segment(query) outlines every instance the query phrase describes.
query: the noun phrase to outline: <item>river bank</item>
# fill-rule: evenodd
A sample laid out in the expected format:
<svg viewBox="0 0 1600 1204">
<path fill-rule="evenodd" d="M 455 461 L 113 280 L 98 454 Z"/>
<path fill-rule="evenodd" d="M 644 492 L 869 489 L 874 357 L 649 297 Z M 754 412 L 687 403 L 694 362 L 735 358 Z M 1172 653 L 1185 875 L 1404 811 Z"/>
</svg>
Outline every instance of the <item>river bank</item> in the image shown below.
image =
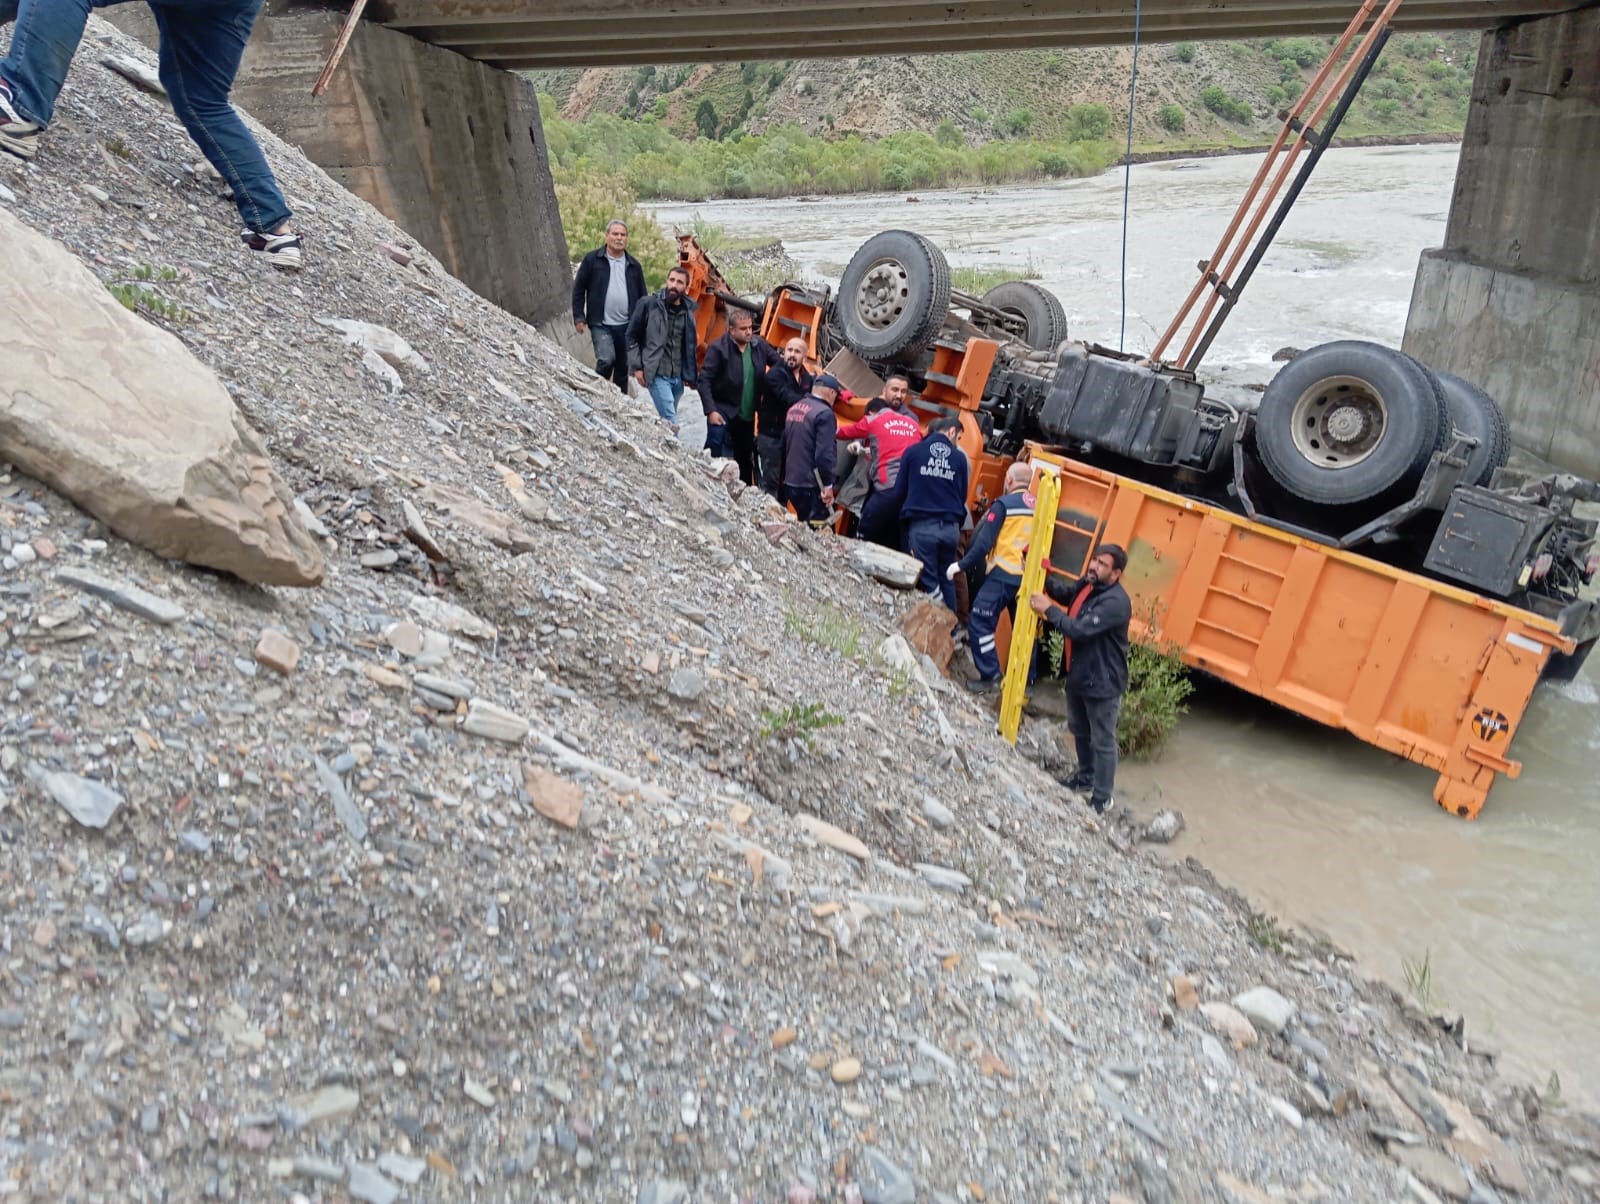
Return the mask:
<svg viewBox="0 0 1600 1204">
<path fill-rule="evenodd" d="M 1270 143 L 1256 143 L 1245 145 L 1221 145 L 1198 143 L 1187 147 L 1152 150 L 1134 150 L 1130 161 L 1136 164 L 1189 159 L 1198 159 L 1260 154 L 1270 149 Z M 1423 133 L 1408 135 L 1368 135 L 1334 138 L 1330 149 L 1343 149 L 1440 145 L 1459 146 L 1461 139 L 1460 134 L 1442 133 Z M 1118 170 L 1123 166 L 1124 158 L 1119 158 L 1117 162 L 1107 167 L 1106 172 Z"/>
</svg>

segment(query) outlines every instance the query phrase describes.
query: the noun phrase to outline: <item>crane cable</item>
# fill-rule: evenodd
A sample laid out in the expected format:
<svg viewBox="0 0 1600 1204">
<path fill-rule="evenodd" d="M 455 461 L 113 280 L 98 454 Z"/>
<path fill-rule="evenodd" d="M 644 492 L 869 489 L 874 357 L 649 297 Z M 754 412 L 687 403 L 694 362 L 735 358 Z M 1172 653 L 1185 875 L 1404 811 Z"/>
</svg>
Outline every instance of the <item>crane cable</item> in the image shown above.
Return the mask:
<svg viewBox="0 0 1600 1204">
<path fill-rule="evenodd" d="M 1121 313 L 1118 348 L 1119 352 L 1124 350 L 1128 306 L 1127 301 L 1127 258 L 1129 215 L 1129 201 L 1131 186 L 1131 161 L 1137 77 L 1141 35 L 1142 0 L 1135 0 L 1132 72 L 1130 82 L 1122 223 L 1121 268 Z"/>
</svg>

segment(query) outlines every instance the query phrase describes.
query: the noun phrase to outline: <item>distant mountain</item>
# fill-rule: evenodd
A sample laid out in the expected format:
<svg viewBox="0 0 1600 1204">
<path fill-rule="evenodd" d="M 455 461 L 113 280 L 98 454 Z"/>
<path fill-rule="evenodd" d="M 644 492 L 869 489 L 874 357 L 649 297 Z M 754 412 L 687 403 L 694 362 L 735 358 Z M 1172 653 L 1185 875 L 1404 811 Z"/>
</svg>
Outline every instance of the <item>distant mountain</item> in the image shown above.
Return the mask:
<svg viewBox="0 0 1600 1204">
<path fill-rule="evenodd" d="M 1117 48 L 894 56 L 529 72 L 538 90 L 553 95 L 565 117 L 580 120 L 597 113 L 656 118 L 679 136 L 729 138 L 793 122 L 816 134 L 856 132 L 880 136 L 907 129 L 961 136 L 968 144 L 1015 137 L 1053 139 L 1083 136 L 1086 124 L 1124 138 L 1132 48 Z M 1223 43 L 1183 43 L 1146 46 L 1141 52 L 1133 135 L 1145 150 L 1259 143 L 1274 126 L 1273 114 L 1305 85 L 1330 43 L 1327 39 L 1297 38 Z M 1402 36 L 1394 38 L 1342 131 L 1346 136 L 1460 134 L 1464 124 L 1479 38 L 1472 33 Z"/>
</svg>

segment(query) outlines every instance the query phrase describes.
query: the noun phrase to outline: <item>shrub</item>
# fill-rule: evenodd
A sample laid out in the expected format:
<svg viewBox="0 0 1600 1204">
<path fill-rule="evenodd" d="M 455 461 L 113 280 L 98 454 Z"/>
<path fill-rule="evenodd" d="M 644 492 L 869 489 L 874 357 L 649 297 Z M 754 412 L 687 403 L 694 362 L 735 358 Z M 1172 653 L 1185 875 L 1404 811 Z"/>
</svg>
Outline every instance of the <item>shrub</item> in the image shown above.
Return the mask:
<svg viewBox="0 0 1600 1204">
<path fill-rule="evenodd" d="M 1162 128 L 1172 133 L 1181 132 L 1186 126 L 1186 114 L 1181 107 L 1173 103 L 1169 103 L 1162 106 L 1158 114 L 1158 121 Z"/>
<path fill-rule="evenodd" d="M 1175 645 L 1147 638 L 1129 642 L 1129 685 L 1118 717 L 1117 734 L 1119 749 L 1123 755 L 1141 759 L 1150 759 L 1158 754 L 1183 714 L 1188 712 L 1187 700 L 1194 688 Z"/>
<path fill-rule="evenodd" d="M 1386 123 L 1392 122 L 1400 113 L 1402 106 L 1398 100 L 1386 98 L 1374 101 L 1372 107 L 1373 114 L 1380 121 Z"/>
<path fill-rule="evenodd" d="M 1102 140 L 1109 136 L 1111 125 L 1111 113 L 1109 108 L 1102 104 L 1079 104 L 1071 107 L 1068 112 L 1064 131 L 1068 141 L 1074 142 Z"/>
<path fill-rule="evenodd" d="M 1065 74 L 1065 67 L 1063 57 L 1057 53 L 1049 53 L 1044 60 L 1043 65 L 1046 72 L 1053 75 L 1060 76 Z"/>
<path fill-rule="evenodd" d="M 1019 137 L 1027 133 L 1033 123 L 1033 114 L 1027 108 L 1017 108 L 1008 112 L 1003 120 L 1003 127 L 1005 132 L 1015 137 Z"/>
<path fill-rule="evenodd" d="M 1329 47 L 1316 39 L 1306 38 L 1276 40 L 1268 44 L 1269 52 L 1277 59 L 1293 62 L 1299 68 L 1310 68 L 1321 62 L 1326 56 Z"/>
<path fill-rule="evenodd" d="M 556 197 L 570 256 L 575 258 L 603 244 L 605 228 L 613 218 L 620 217 L 628 223 L 630 231 L 629 250 L 640 262 L 648 281 L 655 285 L 665 280 L 666 273 L 677 261 L 676 251 L 670 240 L 653 219 L 641 213 L 636 206 L 635 196 L 621 177 L 592 170 L 579 172 L 557 172 L 555 180 Z"/>
<path fill-rule="evenodd" d="M 1432 36 L 1421 36 L 1400 39 L 1403 54 L 1408 58 L 1417 59 L 1431 58 L 1437 55 L 1443 45 L 1439 38 Z"/>
<path fill-rule="evenodd" d="M 781 710 L 767 709 L 762 714 L 761 738 L 782 740 L 797 739 L 808 748 L 812 746 L 815 733 L 826 728 L 843 725 L 843 718 L 824 709 L 822 704 L 813 702 L 808 704 L 795 703 Z"/>
<path fill-rule="evenodd" d="M 1201 98 L 1204 105 L 1208 110 L 1228 121 L 1240 123 L 1250 120 L 1254 114 L 1250 105 L 1233 96 L 1218 85 L 1211 85 L 1203 90 Z"/>
<path fill-rule="evenodd" d="M 935 131 L 934 137 L 937 144 L 941 147 L 948 149 L 959 149 L 966 145 L 965 136 L 952 120 L 946 118 L 941 120 Z"/>
<path fill-rule="evenodd" d="M 1180 62 L 1187 63 L 1193 62 L 1196 56 L 1197 49 L 1194 42 L 1179 42 L 1174 48 L 1174 55 Z"/>
</svg>

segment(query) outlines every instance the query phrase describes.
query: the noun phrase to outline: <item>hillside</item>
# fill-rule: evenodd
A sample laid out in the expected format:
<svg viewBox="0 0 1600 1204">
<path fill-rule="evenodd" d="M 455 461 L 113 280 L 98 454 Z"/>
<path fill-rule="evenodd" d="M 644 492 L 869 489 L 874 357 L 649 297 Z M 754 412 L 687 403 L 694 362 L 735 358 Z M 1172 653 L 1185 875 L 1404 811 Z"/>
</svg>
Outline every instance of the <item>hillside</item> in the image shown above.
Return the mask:
<svg viewBox="0 0 1600 1204">
<path fill-rule="evenodd" d="M 1111 119 L 1103 132 L 1125 137 L 1131 49 L 1110 48 L 757 62 L 529 73 L 539 90 L 554 95 L 563 116 L 579 121 L 598 114 L 657 119 L 680 137 L 732 138 L 792 123 L 814 134 L 888 135 L 905 129 L 934 133 L 946 122 L 971 143 L 1020 137 L 1060 141 L 1083 134 L 1085 119 L 1098 129 L 1101 116 L 1082 113 L 1082 106 L 1104 106 Z M 1150 149 L 1248 144 L 1270 136 L 1271 117 L 1289 92 L 1298 95 L 1330 41 L 1300 38 L 1147 46 L 1141 53 L 1134 141 Z M 1479 38 L 1461 34 L 1395 36 L 1346 125 L 1345 136 L 1403 137 L 1461 132 Z"/>
<path fill-rule="evenodd" d="M 328 563 L 317 590 L 258 589 L 132 548 L 42 484 L 0 464 L 0 1103 L 0 1194 L 21 1201 L 527 1201 L 594 1204 L 1374 1200 L 1476 1197 L 1577 1200 L 1600 1158 L 1590 1123 L 1498 1078 L 1477 1045 L 1369 981 L 1334 947 L 1279 930 L 1192 865 L 1167 865 L 1058 786 L 1063 733 L 1044 716 L 1028 720 L 1023 754 L 998 740 L 989 709 L 878 654 L 916 602 L 854 574 L 840 541 L 798 528 L 530 328 L 476 296 L 289 146 L 259 133 L 308 239 L 304 274 L 274 275 L 239 248 L 235 215 L 169 111 L 97 64 L 102 53 L 151 57 L 96 19 L 37 161 L 0 160 L 0 207 L 134 300 L 223 381 L 310 516 Z M 165 626 L 74 587 L 63 571 L 85 569 L 158 595 Z M 318 320 L 380 323 L 416 349 L 395 370 Z M 81 775 L 118 803 L 102 829 L 69 816 L 51 775 Z M 299 665 L 278 673 L 251 653 L 266 628 L 295 641 Z M 1169 800 L 1198 814 L 1212 788 L 1172 767 Z"/>
</svg>

